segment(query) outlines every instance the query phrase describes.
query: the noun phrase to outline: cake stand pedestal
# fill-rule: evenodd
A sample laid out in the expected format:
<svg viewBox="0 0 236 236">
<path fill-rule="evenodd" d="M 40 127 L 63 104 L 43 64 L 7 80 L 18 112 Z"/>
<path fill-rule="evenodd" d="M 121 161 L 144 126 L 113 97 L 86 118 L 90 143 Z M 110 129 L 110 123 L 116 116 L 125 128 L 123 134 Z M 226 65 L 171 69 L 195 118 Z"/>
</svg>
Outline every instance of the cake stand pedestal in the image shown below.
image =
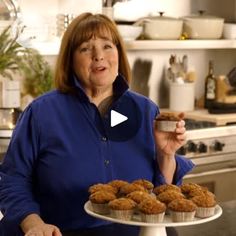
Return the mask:
<svg viewBox="0 0 236 236">
<path fill-rule="evenodd" d="M 162 226 L 163 227 L 149 226 L 141 226 L 139 236 L 167 236 L 166 231 L 166 227 Z"/>
<path fill-rule="evenodd" d="M 115 223 L 131 225 L 136 226 L 140 226 L 140 231 L 139 236 L 167 236 L 166 231 L 166 227 L 174 227 L 192 225 L 205 223 L 213 220 L 216 219 L 221 216 L 222 212 L 222 208 L 218 205 L 216 206 L 215 213 L 214 215 L 203 219 L 195 217 L 193 221 L 185 222 L 172 222 L 171 218 L 169 215 L 165 215 L 164 219 L 162 223 L 150 223 L 142 222 L 141 219 L 140 215 L 136 214 L 134 214 L 131 220 L 122 220 L 114 218 L 110 215 L 103 215 L 93 212 L 93 210 L 90 201 L 89 201 L 85 203 L 84 208 L 87 213 L 92 216 L 100 219 L 110 221 Z"/>
</svg>

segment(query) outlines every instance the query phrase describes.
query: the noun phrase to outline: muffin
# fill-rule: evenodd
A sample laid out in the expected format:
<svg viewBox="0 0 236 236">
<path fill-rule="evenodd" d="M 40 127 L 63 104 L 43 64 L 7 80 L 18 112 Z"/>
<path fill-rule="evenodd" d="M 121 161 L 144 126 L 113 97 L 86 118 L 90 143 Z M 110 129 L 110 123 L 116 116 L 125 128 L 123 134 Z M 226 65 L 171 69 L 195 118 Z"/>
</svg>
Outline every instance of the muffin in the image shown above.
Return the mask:
<svg viewBox="0 0 236 236">
<path fill-rule="evenodd" d="M 134 201 L 138 204 L 145 199 L 148 199 L 146 198 L 151 199 L 149 198 L 155 199 L 155 196 L 143 191 L 136 191 L 129 193 L 126 197 L 133 200 Z"/>
<path fill-rule="evenodd" d="M 123 180 L 113 180 L 109 182 L 108 183 L 108 184 L 117 189 L 118 193 L 120 189 L 120 188 L 125 185 L 129 183 L 128 182 Z"/>
<path fill-rule="evenodd" d="M 93 211 L 99 214 L 108 214 L 110 211 L 108 206 L 108 202 L 112 200 L 116 199 L 116 195 L 114 193 L 107 191 L 102 191 L 100 190 L 95 192 L 89 196 L 89 200 L 90 200 Z"/>
<path fill-rule="evenodd" d="M 163 113 L 162 113 L 155 119 L 156 121 L 156 126 L 157 130 L 167 132 L 175 132 L 177 122 L 181 120 L 178 116 L 173 113 L 167 112 Z"/>
<path fill-rule="evenodd" d="M 111 214 L 112 217 L 115 218 L 123 220 L 130 220 L 132 217 L 134 210 L 136 206 L 136 204 L 132 199 L 126 198 L 120 198 L 113 200 L 108 203 L 108 207 L 109 207 Z"/>
<path fill-rule="evenodd" d="M 203 188 L 199 189 L 195 189 L 191 190 L 188 194 L 188 198 L 190 198 L 190 199 L 196 196 L 202 195 L 206 195 L 211 197 L 215 199 L 215 195 L 211 192 L 206 189 L 208 188 Z"/>
<path fill-rule="evenodd" d="M 136 191 L 132 192 L 125 196 L 128 197 L 126 198 L 132 199 L 137 205 L 138 204 L 145 199 L 151 199 L 149 198 L 155 199 L 155 196 L 143 191 Z M 138 207 L 136 204 L 135 210 L 134 208 L 134 213 L 138 213 L 137 214 L 139 213 Z"/>
<path fill-rule="evenodd" d="M 136 191 L 140 191 L 147 192 L 147 191 L 144 187 L 139 184 L 131 183 L 124 185 L 120 188 L 119 194 L 122 196 L 125 196 L 132 192 Z"/>
<path fill-rule="evenodd" d="M 167 205 L 172 201 L 176 199 L 182 199 L 186 197 L 180 192 L 178 192 L 174 190 L 168 190 L 166 191 L 165 191 L 156 196 L 157 200 L 158 200 L 166 204 Z"/>
<path fill-rule="evenodd" d="M 143 222 L 155 223 L 159 223 L 163 221 L 165 213 L 166 207 L 166 205 L 157 200 L 153 198 L 148 198 L 146 199 L 145 199 L 138 204 L 138 208 L 140 212 L 141 218 Z"/>
<path fill-rule="evenodd" d="M 148 192 L 151 193 L 154 187 L 154 185 L 152 184 L 153 183 L 145 179 L 139 179 L 132 182 L 135 184 L 138 184 L 142 186 L 146 189 L 147 189 Z"/>
<path fill-rule="evenodd" d="M 191 201 L 192 200 L 185 199 L 181 198 L 183 199 L 176 199 L 172 201 L 168 204 L 168 210 L 169 208 L 171 218 L 173 222 L 183 222 L 192 221 L 194 218 L 196 211 L 197 207 L 196 204 Z"/>
<path fill-rule="evenodd" d="M 188 195 L 188 193 L 192 191 L 197 189 L 198 190 L 202 190 L 202 186 L 199 185 L 194 183 L 183 183 L 180 187 L 180 188 L 182 192 L 183 193 Z"/>
<path fill-rule="evenodd" d="M 157 195 L 158 195 L 163 192 L 168 190 L 172 190 L 177 192 L 181 192 L 181 190 L 178 186 L 171 184 L 165 184 L 158 186 L 153 189 L 153 193 Z"/>
<path fill-rule="evenodd" d="M 204 194 L 206 195 L 200 195 L 196 196 L 191 199 L 197 206 L 196 213 L 196 217 L 202 218 L 206 218 L 214 215 L 215 213 L 216 202 L 215 198 L 211 195 Z"/>
<path fill-rule="evenodd" d="M 89 194 L 92 194 L 96 192 L 97 191 L 104 191 L 111 192 L 115 194 L 117 193 L 117 189 L 108 184 L 107 184 L 97 183 L 99 184 L 95 184 L 91 186 L 90 186 L 88 190 Z"/>
</svg>

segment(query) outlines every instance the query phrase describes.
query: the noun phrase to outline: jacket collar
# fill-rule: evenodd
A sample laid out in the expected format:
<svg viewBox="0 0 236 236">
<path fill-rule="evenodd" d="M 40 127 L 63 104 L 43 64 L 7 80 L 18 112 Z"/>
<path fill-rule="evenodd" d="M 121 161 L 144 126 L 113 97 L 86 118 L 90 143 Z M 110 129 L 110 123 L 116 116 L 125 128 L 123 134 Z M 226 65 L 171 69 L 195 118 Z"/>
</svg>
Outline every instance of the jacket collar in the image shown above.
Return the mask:
<svg viewBox="0 0 236 236">
<path fill-rule="evenodd" d="M 129 88 L 129 87 L 126 81 L 122 75 L 120 74 L 118 74 L 113 84 L 113 89 L 114 95 L 116 98 L 116 100 L 124 94 Z M 84 101 L 89 101 L 89 99 L 86 93 L 85 92 L 84 88 L 82 87 L 81 83 L 76 75 L 73 76 L 73 81 L 77 91 L 79 92 L 77 93 L 81 100 L 82 99 Z"/>
</svg>

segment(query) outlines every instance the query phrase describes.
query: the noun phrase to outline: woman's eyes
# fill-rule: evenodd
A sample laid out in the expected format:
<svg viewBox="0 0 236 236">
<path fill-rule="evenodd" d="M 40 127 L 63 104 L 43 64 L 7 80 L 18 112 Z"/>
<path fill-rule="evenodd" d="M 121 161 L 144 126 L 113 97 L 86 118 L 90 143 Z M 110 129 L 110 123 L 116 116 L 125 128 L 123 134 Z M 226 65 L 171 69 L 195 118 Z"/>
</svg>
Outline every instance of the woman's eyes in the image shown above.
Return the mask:
<svg viewBox="0 0 236 236">
<path fill-rule="evenodd" d="M 88 47 L 80 47 L 79 51 L 82 52 L 89 52 L 87 51 L 92 50 Z"/>
<path fill-rule="evenodd" d="M 114 47 L 110 44 L 105 44 L 104 47 L 104 49 L 109 49 Z"/>
<path fill-rule="evenodd" d="M 94 49 L 96 49 L 96 47 L 90 46 L 81 46 L 79 50 L 81 53 L 85 52 L 89 52 L 93 50 Z M 114 47 L 111 43 L 107 43 L 103 45 L 102 48 L 106 50 L 107 49 L 112 49 Z"/>
</svg>

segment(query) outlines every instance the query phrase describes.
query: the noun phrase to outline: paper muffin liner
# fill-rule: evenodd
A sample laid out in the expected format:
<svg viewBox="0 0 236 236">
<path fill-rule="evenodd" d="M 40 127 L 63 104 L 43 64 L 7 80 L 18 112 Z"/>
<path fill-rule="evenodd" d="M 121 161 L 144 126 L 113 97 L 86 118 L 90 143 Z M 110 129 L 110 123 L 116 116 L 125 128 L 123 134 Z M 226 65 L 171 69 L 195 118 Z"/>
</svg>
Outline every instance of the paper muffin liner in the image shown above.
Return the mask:
<svg viewBox="0 0 236 236">
<path fill-rule="evenodd" d="M 110 209 L 111 215 L 114 219 L 115 218 L 123 220 L 131 220 L 132 216 L 133 216 L 134 210 L 118 210 Z"/>
<path fill-rule="evenodd" d="M 166 215 L 170 215 L 170 211 L 171 211 L 167 206 L 165 213 Z"/>
<path fill-rule="evenodd" d="M 197 207 L 196 212 L 196 217 L 201 218 L 206 218 L 214 215 L 215 213 L 215 206 L 213 207 Z"/>
<path fill-rule="evenodd" d="M 138 204 L 134 207 L 133 212 L 133 214 L 139 215 L 140 213 L 138 206 Z"/>
<path fill-rule="evenodd" d="M 176 125 L 177 121 L 171 121 L 159 120 L 161 121 L 157 121 L 157 130 L 161 131 L 170 132 L 174 132 L 176 128 Z"/>
<path fill-rule="evenodd" d="M 91 205 L 94 212 L 100 214 L 104 214 L 102 215 L 109 214 L 110 212 L 110 210 L 108 206 L 108 203 L 98 204 L 100 203 L 95 203 L 91 202 Z"/>
<path fill-rule="evenodd" d="M 157 214 L 148 214 L 140 213 L 141 217 L 141 219 L 143 222 L 154 223 L 159 223 L 163 222 L 164 218 L 165 212 Z"/>
<path fill-rule="evenodd" d="M 173 222 L 184 222 L 193 221 L 196 211 L 190 212 L 178 212 L 170 210 L 170 215 Z"/>
</svg>

